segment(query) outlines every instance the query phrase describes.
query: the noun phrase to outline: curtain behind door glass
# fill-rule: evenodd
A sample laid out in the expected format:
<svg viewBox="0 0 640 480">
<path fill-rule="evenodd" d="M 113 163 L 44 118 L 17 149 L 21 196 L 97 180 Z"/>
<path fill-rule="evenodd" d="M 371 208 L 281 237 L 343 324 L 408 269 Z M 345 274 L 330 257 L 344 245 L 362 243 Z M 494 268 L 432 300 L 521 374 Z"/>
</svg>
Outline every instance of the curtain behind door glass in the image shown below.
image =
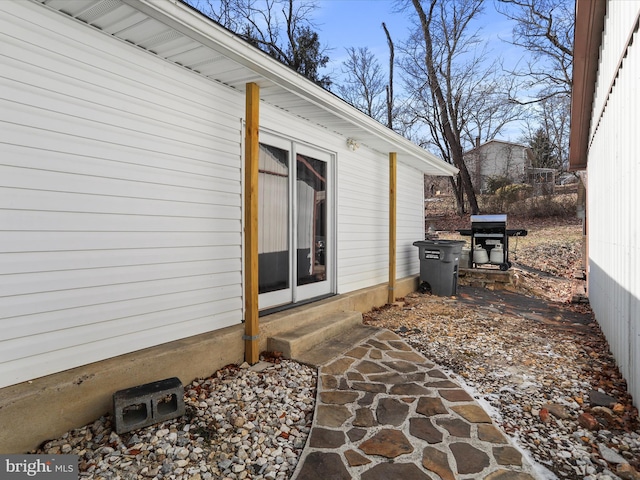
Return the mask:
<svg viewBox="0 0 640 480">
<path fill-rule="evenodd" d="M 327 246 L 326 229 L 327 220 L 326 211 L 326 191 L 327 187 L 326 178 L 327 166 L 326 162 L 302 155 L 296 155 L 296 183 L 297 259 L 297 286 L 326 280 L 326 250 Z"/>
<path fill-rule="evenodd" d="M 289 155 L 287 151 L 274 147 L 260 144 L 259 165 L 259 211 L 258 226 L 259 232 L 258 241 L 259 263 L 259 293 L 263 293 L 290 288 L 289 235 Z"/>
</svg>

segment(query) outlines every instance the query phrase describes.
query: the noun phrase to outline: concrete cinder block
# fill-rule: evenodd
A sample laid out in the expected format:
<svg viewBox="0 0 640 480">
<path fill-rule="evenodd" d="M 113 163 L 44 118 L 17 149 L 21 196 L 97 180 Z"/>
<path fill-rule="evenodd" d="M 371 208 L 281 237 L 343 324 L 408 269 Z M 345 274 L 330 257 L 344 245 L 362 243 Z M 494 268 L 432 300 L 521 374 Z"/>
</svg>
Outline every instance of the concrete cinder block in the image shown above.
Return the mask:
<svg viewBox="0 0 640 480">
<path fill-rule="evenodd" d="M 113 396 L 113 408 L 116 433 L 120 434 L 184 415 L 185 410 L 183 385 L 177 377 L 166 379 L 118 391 Z"/>
</svg>

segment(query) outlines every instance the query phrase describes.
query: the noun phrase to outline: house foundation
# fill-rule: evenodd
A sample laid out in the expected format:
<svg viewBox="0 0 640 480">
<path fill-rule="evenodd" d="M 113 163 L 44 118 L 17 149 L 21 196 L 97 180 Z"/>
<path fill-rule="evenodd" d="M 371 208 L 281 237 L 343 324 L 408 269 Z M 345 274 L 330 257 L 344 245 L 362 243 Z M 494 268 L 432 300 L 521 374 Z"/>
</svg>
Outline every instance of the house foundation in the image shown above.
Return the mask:
<svg viewBox="0 0 640 480">
<path fill-rule="evenodd" d="M 0 390 L 0 453 L 24 453 L 34 450 L 45 441 L 59 436 L 71 429 L 81 427 L 108 413 L 113 414 L 113 394 L 117 391 L 175 376 L 185 385 L 197 378 L 207 377 L 225 365 L 242 363 L 244 356 L 243 323 L 234 326 L 149 348 L 18 384 Z M 260 318 L 259 351 L 266 351 L 268 338 L 281 332 L 316 321 L 322 316 L 341 311 L 359 311 L 363 313 L 387 303 L 389 285 L 385 283 L 298 307 L 293 308 Z M 418 289 L 417 275 L 397 280 L 395 288 L 398 298 Z"/>
</svg>

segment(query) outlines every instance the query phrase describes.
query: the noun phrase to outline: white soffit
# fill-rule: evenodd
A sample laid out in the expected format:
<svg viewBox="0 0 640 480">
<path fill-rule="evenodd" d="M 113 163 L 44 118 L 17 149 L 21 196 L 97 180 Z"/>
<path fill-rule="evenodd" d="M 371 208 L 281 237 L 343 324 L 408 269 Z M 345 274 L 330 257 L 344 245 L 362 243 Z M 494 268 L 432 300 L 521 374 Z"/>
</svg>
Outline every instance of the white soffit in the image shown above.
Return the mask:
<svg viewBox="0 0 640 480">
<path fill-rule="evenodd" d="M 359 111 L 342 100 L 249 44 L 189 6 L 177 0 L 35 0 L 41 3 L 122 40 L 135 45 L 158 56 L 244 93 L 247 82 L 254 82 L 260 86 L 260 99 L 265 102 L 343 136 L 384 154 L 395 151 L 399 162 L 412 166 L 427 174 L 449 176 L 457 173 L 457 169 Z"/>
</svg>

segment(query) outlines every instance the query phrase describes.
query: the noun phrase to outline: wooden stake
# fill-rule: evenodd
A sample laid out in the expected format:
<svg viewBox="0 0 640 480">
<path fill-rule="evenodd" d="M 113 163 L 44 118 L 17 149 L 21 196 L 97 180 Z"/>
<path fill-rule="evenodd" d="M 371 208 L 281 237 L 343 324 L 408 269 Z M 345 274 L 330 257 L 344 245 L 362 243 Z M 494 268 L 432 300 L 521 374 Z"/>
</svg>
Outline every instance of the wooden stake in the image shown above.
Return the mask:
<svg viewBox="0 0 640 480">
<path fill-rule="evenodd" d="M 395 302 L 396 270 L 396 217 L 397 195 L 397 156 L 396 152 L 390 152 L 389 155 L 389 276 L 388 299 L 389 304 Z"/>
<path fill-rule="evenodd" d="M 258 184 L 259 149 L 259 86 L 254 83 L 247 83 L 246 88 L 245 166 L 245 187 L 244 191 L 245 199 L 244 232 L 245 250 L 244 254 L 245 272 L 245 361 L 250 364 L 256 364 L 259 359 L 259 326 L 258 303 Z"/>
</svg>

